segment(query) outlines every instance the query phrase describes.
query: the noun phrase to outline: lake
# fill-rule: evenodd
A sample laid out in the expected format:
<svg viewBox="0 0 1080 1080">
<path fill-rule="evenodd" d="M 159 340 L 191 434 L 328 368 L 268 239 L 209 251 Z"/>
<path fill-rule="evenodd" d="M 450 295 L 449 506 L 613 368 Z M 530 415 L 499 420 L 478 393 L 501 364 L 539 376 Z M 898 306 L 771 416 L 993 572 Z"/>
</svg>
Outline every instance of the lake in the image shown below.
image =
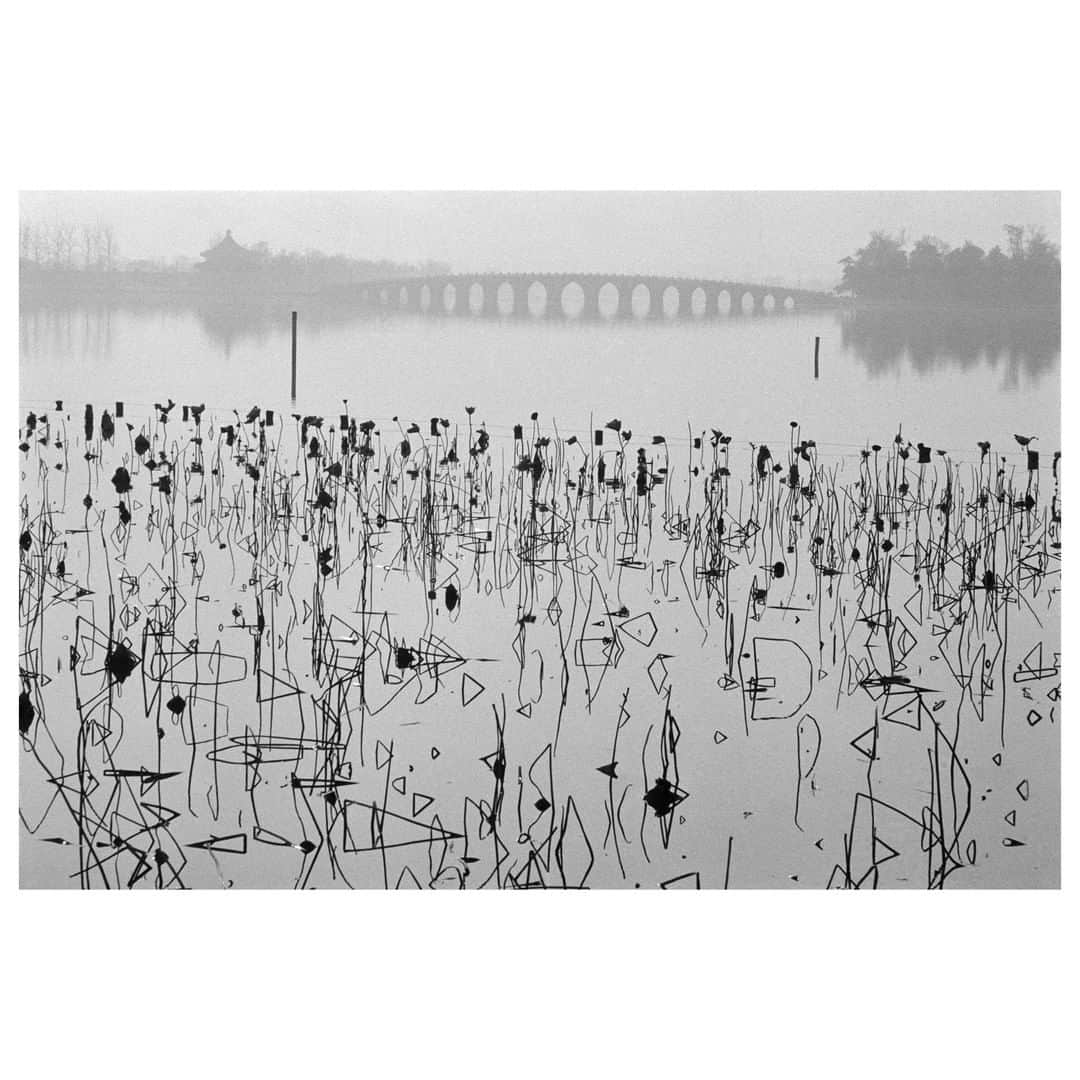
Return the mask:
<svg viewBox="0 0 1080 1080">
<path fill-rule="evenodd" d="M 1059 436 L 1060 317 L 1039 313 L 1006 316 L 984 313 L 836 311 L 670 320 L 491 319 L 477 316 L 382 315 L 320 305 L 311 299 L 260 303 L 129 302 L 122 305 L 24 298 L 20 319 L 20 398 L 25 407 L 79 395 L 78 387 L 93 386 L 98 400 L 126 400 L 138 409 L 167 398 L 243 410 L 253 403 L 282 410 L 289 406 L 290 307 L 299 309 L 298 410 L 334 415 L 346 397 L 354 411 L 378 418 L 450 415 L 469 405 L 497 431 L 538 413 L 567 432 L 589 430 L 592 421 L 614 417 L 664 433 L 719 428 L 746 442 L 785 439 L 789 421 L 799 421 L 805 434 L 843 451 L 891 439 L 902 424 L 904 436 L 956 452 L 972 453 L 980 439 L 1012 449 L 1013 434 L 1038 434 L 1043 450 L 1056 449 Z M 820 379 L 813 379 L 814 338 L 820 337 Z"/>
<path fill-rule="evenodd" d="M 289 404 L 290 305 L 24 301 L 20 322 L 20 869 L 26 888 L 887 888 L 1056 887 L 1060 861 L 1060 665 L 1059 332 L 1043 317 L 820 312 L 648 322 L 363 315 L 300 301 L 298 415 Z M 813 378 L 814 338 L 820 338 L 821 378 Z"/>
</svg>

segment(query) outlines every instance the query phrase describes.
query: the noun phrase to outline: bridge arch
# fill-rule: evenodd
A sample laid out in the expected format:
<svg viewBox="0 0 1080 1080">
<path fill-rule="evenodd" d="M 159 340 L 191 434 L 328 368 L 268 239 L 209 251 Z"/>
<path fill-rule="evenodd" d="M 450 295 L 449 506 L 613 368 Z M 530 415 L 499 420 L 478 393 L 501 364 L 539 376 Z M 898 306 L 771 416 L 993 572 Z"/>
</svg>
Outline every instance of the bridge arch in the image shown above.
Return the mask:
<svg viewBox="0 0 1080 1080">
<path fill-rule="evenodd" d="M 514 313 L 515 305 L 515 295 L 513 285 L 508 280 L 504 280 L 492 286 L 494 297 L 494 307 L 497 314 L 504 317 Z"/>
<path fill-rule="evenodd" d="M 647 283 L 639 281 L 628 283 L 629 303 L 629 314 L 636 318 L 647 318 L 650 313 L 653 303 L 652 292 Z"/>
<path fill-rule="evenodd" d="M 522 288 L 524 302 L 521 313 L 525 317 L 538 316 L 547 312 L 547 291 L 543 283 L 537 279 L 531 279 L 524 282 Z"/>
<path fill-rule="evenodd" d="M 772 286 L 736 283 L 714 280 L 656 276 L 553 273 L 451 274 L 367 281 L 359 284 L 356 295 L 365 306 L 433 313 L 483 314 L 490 317 L 537 315 L 595 318 L 630 317 L 697 318 L 725 313 L 735 315 L 790 311 L 806 307 L 830 306 L 838 302 L 832 295 Z"/>
<path fill-rule="evenodd" d="M 587 310 L 588 298 L 584 285 L 576 278 L 564 283 L 556 283 L 556 294 L 558 298 L 558 312 L 571 319 L 579 319 L 589 314 Z"/>
<path fill-rule="evenodd" d="M 474 280 L 464 286 L 464 306 L 461 314 L 469 315 L 481 313 L 484 307 L 485 293 L 485 287 L 483 283 Z"/>
<path fill-rule="evenodd" d="M 599 317 L 609 319 L 617 317 L 620 313 L 622 297 L 619 287 L 612 281 L 608 280 L 599 284 L 597 290 L 597 309 L 596 313 Z"/>
</svg>

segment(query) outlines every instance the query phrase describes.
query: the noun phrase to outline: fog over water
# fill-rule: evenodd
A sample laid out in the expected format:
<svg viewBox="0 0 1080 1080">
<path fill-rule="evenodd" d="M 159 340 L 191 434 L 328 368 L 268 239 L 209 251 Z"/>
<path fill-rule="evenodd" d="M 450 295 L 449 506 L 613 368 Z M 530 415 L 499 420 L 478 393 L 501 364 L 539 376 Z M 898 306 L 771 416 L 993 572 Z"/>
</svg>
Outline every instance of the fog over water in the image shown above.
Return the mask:
<svg viewBox="0 0 1080 1080">
<path fill-rule="evenodd" d="M 242 243 L 267 242 L 272 249 L 307 250 L 403 261 L 444 260 L 460 270 L 547 270 L 662 273 L 769 280 L 831 289 L 839 275 L 838 261 L 853 252 L 874 229 L 904 230 L 911 240 L 928 233 L 958 245 L 968 239 L 987 248 L 1000 241 L 1004 223 L 1040 224 L 1054 242 L 1060 242 L 1060 198 L 1055 192 L 879 192 L 23 192 L 20 209 L 23 219 L 86 221 L 102 219 L 114 225 L 121 254 L 138 259 L 195 256 L 228 227 Z"/>
<path fill-rule="evenodd" d="M 978 440 L 1011 443 L 1014 432 L 1038 432 L 1048 446 L 1058 439 L 1060 340 L 1056 325 L 1040 316 L 1002 319 L 994 315 L 830 311 L 678 321 L 557 321 L 418 316 L 341 311 L 298 300 L 298 409 L 333 414 L 345 397 L 356 410 L 377 417 L 427 418 L 474 405 L 489 424 L 505 428 L 537 411 L 572 430 L 587 430 L 590 414 L 617 415 L 664 432 L 720 427 L 748 440 L 775 439 L 796 419 L 822 443 L 863 445 L 892 438 L 901 424 L 907 436 L 973 454 Z M 290 303 L 178 305 L 25 302 L 20 320 L 21 397 L 26 405 L 41 405 L 91 386 L 102 400 L 150 404 L 164 396 L 223 407 L 289 407 Z M 820 338 L 820 378 L 813 378 L 814 338 Z"/>
<path fill-rule="evenodd" d="M 24 194 L 19 339 L 21 884 L 49 888 L 1050 888 L 1060 881 L 1060 309 L 1057 198 L 1041 193 Z"/>
<path fill-rule="evenodd" d="M 670 274 L 831 290 L 840 279 L 841 262 L 881 228 L 911 243 L 925 235 L 949 244 L 1005 245 L 1005 225 L 1038 226 L 1053 245 L 1060 237 L 1060 197 L 1052 192 L 33 192 L 21 194 L 21 219 L 41 232 L 19 250 L 47 272 L 24 277 L 20 324 L 20 396 L 27 404 L 62 397 L 90 381 L 105 397 L 150 403 L 165 395 L 239 408 L 251 399 L 282 408 L 289 392 L 290 311 L 299 312 L 298 408 L 333 411 L 344 397 L 375 415 L 429 415 L 472 404 L 503 427 L 536 410 L 564 424 L 587 426 L 590 411 L 649 415 L 638 422 L 678 429 L 721 424 L 750 438 L 771 437 L 794 418 L 814 427 L 821 440 L 857 444 L 889 438 L 897 427 L 955 449 L 1029 429 L 1057 439 L 1060 315 L 1047 311 L 996 312 L 994 300 L 966 310 L 799 310 L 751 318 L 589 319 L 430 318 L 362 306 L 352 285 L 334 294 L 295 288 L 296 260 L 255 286 L 198 271 L 115 283 L 113 274 L 75 275 L 63 286 L 48 272 L 62 260 L 71 268 L 187 266 L 227 230 L 241 244 L 271 253 L 317 251 L 366 261 L 361 275 L 389 274 L 433 260 L 452 271 Z M 820 338 L 820 378 L 813 379 L 814 339 Z"/>
</svg>

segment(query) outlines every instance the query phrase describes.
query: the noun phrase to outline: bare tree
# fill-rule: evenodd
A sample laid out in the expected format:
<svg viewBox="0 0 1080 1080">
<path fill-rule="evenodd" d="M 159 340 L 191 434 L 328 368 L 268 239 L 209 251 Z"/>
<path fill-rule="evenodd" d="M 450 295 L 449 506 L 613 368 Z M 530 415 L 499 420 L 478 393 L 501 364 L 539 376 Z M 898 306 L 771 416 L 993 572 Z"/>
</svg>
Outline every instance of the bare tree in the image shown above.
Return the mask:
<svg viewBox="0 0 1080 1080">
<path fill-rule="evenodd" d="M 1024 226 L 1006 224 L 1004 228 L 1007 235 L 1010 258 L 1016 261 L 1022 261 L 1025 253 L 1025 246 L 1024 242 L 1025 232 Z"/>
<path fill-rule="evenodd" d="M 50 262 L 56 269 L 71 269 L 74 261 L 74 253 L 78 231 L 76 226 L 69 222 L 56 220 L 49 231 L 49 246 L 51 254 Z"/>
<path fill-rule="evenodd" d="M 94 226 L 85 224 L 82 228 L 82 266 L 83 270 L 89 270 L 94 264 L 94 254 L 96 246 L 94 242 Z"/>
<path fill-rule="evenodd" d="M 50 264 L 57 269 L 62 268 L 64 250 L 63 246 L 64 240 L 63 234 L 58 221 L 51 226 L 46 226 L 50 256 Z"/>
<path fill-rule="evenodd" d="M 39 265 L 44 264 L 48 251 L 48 236 L 45 228 L 41 223 L 37 223 L 32 226 L 32 234 L 31 245 L 33 261 Z"/>
<path fill-rule="evenodd" d="M 101 237 L 100 245 L 103 258 L 104 269 L 108 272 L 112 271 L 118 248 L 114 226 L 100 221 L 98 226 Z"/>
<path fill-rule="evenodd" d="M 97 224 L 85 224 L 82 228 L 84 263 L 84 269 L 89 270 L 98 264 L 99 258 L 99 233 Z"/>
</svg>

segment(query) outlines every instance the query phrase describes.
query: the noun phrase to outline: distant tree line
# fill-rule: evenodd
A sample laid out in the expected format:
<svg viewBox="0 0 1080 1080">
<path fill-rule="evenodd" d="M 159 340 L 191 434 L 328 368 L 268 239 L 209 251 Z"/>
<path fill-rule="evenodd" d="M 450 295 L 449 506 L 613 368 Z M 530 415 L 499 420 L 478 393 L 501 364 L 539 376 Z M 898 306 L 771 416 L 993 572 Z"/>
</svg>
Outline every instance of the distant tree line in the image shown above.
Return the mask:
<svg viewBox="0 0 1080 1080">
<path fill-rule="evenodd" d="M 1060 248 L 1048 240 L 1042 228 L 1005 225 L 1006 248 L 996 245 L 988 251 L 969 241 L 954 249 L 934 236 L 924 236 L 908 249 L 903 234 L 893 235 L 883 231 L 872 232 L 869 243 L 841 261 L 842 278 L 836 292 L 869 301 L 990 306 L 1029 306 L 1060 305 Z"/>
<path fill-rule="evenodd" d="M 53 222 L 21 222 L 19 230 L 19 252 L 20 266 L 67 271 L 78 270 L 111 271 L 116 268 L 119 255 L 115 228 L 103 220 L 81 225 L 58 220 Z"/>
<path fill-rule="evenodd" d="M 22 221 L 19 230 L 19 266 L 25 282 L 63 279 L 71 281 L 108 275 L 119 286 L 125 278 L 154 276 L 163 282 L 194 283 L 195 258 L 180 256 L 164 259 L 125 259 L 120 256 L 115 227 L 102 221 L 82 225 L 56 220 L 51 222 Z M 266 289 L 302 287 L 312 289 L 417 273 L 449 273 L 450 267 L 443 263 L 407 264 L 384 259 L 362 259 L 341 255 L 330 255 L 313 249 L 302 252 L 272 251 L 264 241 L 247 247 L 252 284 Z M 220 234 L 210 241 L 211 248 L 223 238 Z"/>
<path fill-rule="evenodd" d="M 252 271 L 268 286 L 291 286 L 298 283 L 311 287 L 337 286 L 390 277 L 414 274 L 442 274 L 450 272 L 449 264 L 430 261 L 416 264 L 395 262 L 387 259 L 363 259 L 339 254 L 331 255 L 311 248 L 302 252 L 284 250 L 272 251 L 264 241 L 247 247 L 252 256 Z"/>
</svg>

